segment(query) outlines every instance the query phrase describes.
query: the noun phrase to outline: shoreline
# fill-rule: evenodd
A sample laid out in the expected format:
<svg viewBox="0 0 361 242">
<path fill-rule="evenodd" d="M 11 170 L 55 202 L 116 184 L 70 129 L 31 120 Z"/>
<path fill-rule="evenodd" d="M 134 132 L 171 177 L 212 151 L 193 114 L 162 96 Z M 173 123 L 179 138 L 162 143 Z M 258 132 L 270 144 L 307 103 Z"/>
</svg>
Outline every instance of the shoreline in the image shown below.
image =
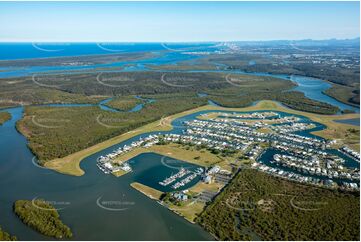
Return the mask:
<svg viewBox="0 0 361 242">
<path fill-rule="evenodd" d="M 151 123 L 115 137 L 62 158 L 60 158 L 45 162 L 44 166 L 62 173 L 79 176 L 84 174 L 84 171 L 80 168 L 80 164 L 83 159 L 104 149 L 138 135 L 150 132 L 163 131 L 168 131 L 172 130 L 171 122 L 175 119 L 183 116 L 201 111 L 213 110 L 216 111 L 237 111 L 241 112 L 265 110 L 270 110 L 286 112 L 292 114 L 296 114 L 304 116 L 314 121 L 325 125 L 326 129 L 319 131 L 310 132 L 327 139 L 333 138 L 334 139 L 345 139 L 344 135 L 348 128 L 358 128 L 352 125 L 338 123 L 333 121 L 344 119 L 359 118 L 359 114 L 326 115 L 316 114 L 299 111 L 284 107 L 273 101 L 263 100 L 254 105 L 244 108 L 230 108 L 216 107 L 208 105 L 203 106 L 172 115 L 160 120 Z M 63 166 L 72 166 L 72 172 L 64 172 Z M 359 144 L 355 146 L 359 151 Z"/>
<path fill-rule="evenodd" d="M 137 182 L 134 182 L 130 184 L 131 187 L 144 195 L 149 198 L 156 201 L 158 204 L 172 212 L 181 217 L 185 219 L 186 221 L 191 223 L 192 224 L 196 224 L 196 222 L 192 221 L 191 221 L 184 216 L 180 213 L 168 206 L 163 203 L 159 198 L 153 197 L 150 193 L 146 192 L 146 189 L 151 189 L 156 191 L 160 193 L 162 193 L 162 192 Z"/>
<path fill-rule="evenodd" d="M 165 193 L 145 185 L 137 182 L 134 182 L 130 184 L 131 187 L 149 198 L 156 201 L 160 205 L 166 208 L 187 221 L 192 224 L 197 224 L 195 221 L 199 214 L 203 212 L 206 207 L 206 203 L 195 200 L 186 205 L 183 205 L 179 207 L 176 205 L 172 205 L 165 202 L 161 201 L 161 196 Z M 215 187 L 218 193 L 222 192 L 222 191 L 229 183 L 224 186 L 218 183 L 206 184 L 200 181 L 190 188 L 186 189 L 194 192 L 200 190 L 204 191 L 208 189 L 211 190 L 215 190 Z"/>
<path fill-rule="evenodd" d="M 155 145 L 148 148 L 139 147 L 118 157 L 114 159 L 114 163 L 122 164 L 130 160 L 139 155 L 147 153 L 155 153 L 164 156 L 183 161 L 200 166 L 205 167 L 216 165 L 220 166 L 221 168 L 230 171 L 232 167 L 229 167 L 228 161 L 237 158 L 229 156 L 224 157 L 220 157 L 211 153 L 207 149 L 198 150 L 192 149 L 187 151 L 183 145 L 182 145 L 171 142 L 163 145 Z M 123 175 L 127 173 L 121 173 L 115 172 L 114 175 L 118 177 Z"/>
<path fill-rule="evenodd" d="M 98 57 L 105 56 L 103 57 L 112 56 L 125 56 L 130 53 L 137 53 L 135 54 L 143 53 L 147 53 L 149 52 L 141 51 L 138 52 L 136 51 L 132 52 L 124 52 L 112 53 L 104 54 L 106 53 L 98 54 L 90 54 L 65 56 L 61 56 L 45 57 L 35 57 L 31 58 L 11 59 L 2 59 L 0 60 L 0 64 L 1 66 L 2 62 L 10 62 L 23 61 L 40 60 L 42 61 L 51 59 L 52 60 L 60 59 L 64 58 L 68 58 L 87 57 Z M 81 44 L 92 44 L 90 43 L 78 43 Z M 27 43 L 15 43 L 16 44 L 25 44 Z M 32 44 L 33 43 L 29 43 L 27 44 Z M 68 43 L 63 43 L 66 44 L 70 44 Z M 22 67 L 24 66 L 20 66 L 18 67 Z M 92 43 L 95 44 L 96 46 L 96 43 Z M 11 43 L 11 44 L 15 44 L 13 43 Z M 3 44 L 5 43 L 0 43 Z M 50 44 L 52 43 L 47 43 Z"/>
</svg>

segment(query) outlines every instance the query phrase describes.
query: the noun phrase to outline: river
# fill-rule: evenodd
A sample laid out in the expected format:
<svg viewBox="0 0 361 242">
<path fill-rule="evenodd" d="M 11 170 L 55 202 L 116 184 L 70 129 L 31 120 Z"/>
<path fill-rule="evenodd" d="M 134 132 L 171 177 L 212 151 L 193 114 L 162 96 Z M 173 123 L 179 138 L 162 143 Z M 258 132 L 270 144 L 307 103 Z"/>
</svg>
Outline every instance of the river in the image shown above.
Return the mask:
<svg viewBox="0 0 361 242">
<path fill-rule="evenodd" d="M 3 229 L 15 235 L 21 240 L 48 240 L 49 238 L 41 235 L 23 224 L 12 212 L 13 202 L 19 199 L 27 199 L 42 198 L 53 203 L 55 207 L 60 208 L 60 213 L 63 221 L 73 229 L 74 235 L 73 240 L 209 240 L 213 238 L 197 225 L 192 224 L 130 187 L 130 183 L 136 181 L 143 181 L 145 176 L 149 181 L 149 171 L 163 169 L 164 176 L 170 175 L 161 162 L 161 156 L 153 153 L 143 154 L 132 160 L 133 172 L 119 178 L 111 175 L 106 175 L 99 170 L 95 164 L 97 155 L 108 153 L 112 148 L 107 149 L 89 157 L 82 162 L 81 166 L 86 172 L 85 176 L 77 177 L 65 175 L 39 167 L 34 163 L 33 156 L 28 148 L 26 139 L 15 130 L 15 123 L 22 117 L 23 107 L 1 110 L 11 112 L 12 118 L 0 127 L 0 173 L 1 177 L 0 186 L 1 193 L 0 202 L 1 225 Z M 100 204 L 116 204 L 125 210 L 112 211 L 96 206 Z M 154 179 L 161 179 L 156 176 L 150 176 Z"/>
<path fill-rule="evenodd" d="M 140 60 L 116 62 L 105 64 L 74 66 L 31 66 L 19 68 L 1 68 L 0 74 L 0 78 L 4 78 L 25 76 L 29 76 L 42 73 L 50 73 L 53 71 L 58 71 L 55 73 L 71 73 L 71 71 L 82 71 L 76 73 L 86 73 L 97 68 L 118 68 L 118 70 L 111 70 L 111 72 L 151 71 L 174 72 L 169 70 L 154 70 L 147 68 L 147 65 L 151 65 L 158 66 L 164 64 L 173 65 L 176 67 L 177 63 L 181 61 L 193 60 L 200 57 L 195 55 L 194 55 L 176 51 L 172 52 L 156 52 L 157 56 Z M 331 84 L 323 80 L 316 78 L 304 76 L 280 74 L 262 73 L 256 72 L 252 73 L 248 72 L 233 70 L 224 70 L 224 67 L 217 70 L 197 70 L 177 71 L 186 73 L 199 72 L 215 72 L 229 74 L 240 74 L 256 76 L 267 76 L 289 80 L 297 84 L 292 90 L 298 91 L 304 93 L 306 97 L 318 101 L 327 103 L 337 107 L 341 110 L 350 110 L 359 113 L 360 109 L 359 107 L 343 103 L 323 93 L 332 86 Z M 214 49 L 207 46 L 205 50 L 209 51 Z"/>
<path fill-rule="evenodd" d="M 152 181 L 149 171 L 158 171 L 165 176 L 169 175 L 170 170 L 165 170 L 161 163 L 161 156 L 152 153 L 142 154 L 131 161 L 133 172 L 119 178 L 109 175 L 104 175 L 95 165 L 96 157 L 110 152 L 121 144 L 118 144 L 86 158 L 80 165 L 86 171 L 85 175 L 80 177 L 68 176 L 37 166 L 33 155 L 28 148 L 26 139 L 16 131 L 15 124 L 22 117 L 23 111 L 22 107 L 0 110 L 7 111 L 12 115 L 11 119 L 0 126 L 0 189 L 2 196 L 0 196 L 0 224 L 3 229 L 17 236 L 21 240 L 46 240 L 50 238 L 41 235 L 23 224 L 12 212 L 13 202 L 19 199 L 27 199 L 42 198 L 48 201 L 53 201 L 55 207 L 60 208 L 60 213 L 63 221 L 73 229 L 74 235 L 73 240 L 209 240 L 213 238 L 199 226 L 190 223 L 137 191 L 129 186 L 130 182 L 150 180 L 154 185 L 157 181 Z M 256 73 L 245 73 L 251 75 L 268 75 L 292 80 L 299 85 L 294 89 L 303 92 L 306 96 L 319 101 L 323 101 L 338 107 L 343 110 L 348 109 L 359 112 L 359 108 L 344 104 L 322 93 L 325 89 L 329 88 L 329 84 L 319 79 L 305 77 Z M 6 77 L 26 75 L 35 72 L 49 71 L 48 67 L 28 67 L 31 69 L 6 71 L 0 72 L 0 77 Z M 171 60 L 178 61 L 181 54 L 177 52 L 173 54 L 166 54 L 159 63 L 167 63 Z M 145 68 L 143 64 L 151 64 L 155 60 L 145 60 L 134 66 L 129 66 L 127 70 L 140 70 Z M 121 210 L 109 210 L 102 208 L 98 204 L 115 204 L 123 206 Z M 172 123 L 177 128 L 172 132 L 181 132 L 185 118 L 180 118 Z M 103 109 L 115 112 L 120 111 L 110 108 L 105 104 L 112 99 L 107 99 L 96 105 Z M 139 104 L 129 111 L 139 111 L 145 104 Z M 123 144 L 131 142 L 140 137 L 136 137 L 121 143 Z M 186 119 L 195 118 L 195 115 L 189 115 Z M 195 57 L 188 55 L 181 60 Z M 65 106 L 62 104 L 55 104 L 52 106 Z M 155 100 L 147 100 L 144 102 L 152 102 Z M 81 104 L 65 104 L 69 105 L 83 105 Z M 242 73 L 240 72 L 230 72 L 226 73 Z M 212 106 L 216 104 L 211 101 Z"/>
<path fill-rule="evenodd" d="M 137 112 L 141 110 L 146 104 L 152 103 L 156 101 L 155 99 L 149 99 L 143 98 L 139 96 L 135 96 L 133 97 L 142 101 L 142 103 L 136 105 L 132 108 L 129 110 L 121 110 L 113 108 L 107 105 L 110 101 L 114 99 L 114 97 L 112 97 L 105 99 L 101 101 L 97 104 L 91 104 L 83 103 L 85 104 L 79 103 L 69 103 L 41 104 L 36 106 L 40 106 L 59 107 L 82 107 L 97 106 L 102 110 L 112 112 Z"/>
<path fill-rule="evenodd" d="M 22 107 L 2 110 L 11 112 L 12 118 L 0 127 L 0 174 L 2 178 L 0 182 L 0 189 L 5 196 L 1 196 L 0 201 L 1 226 L 6 230 L 15 235 L 22 240 L 43 240 L 48 239 L 24 225 L 12 212 L 13 202 L 19 199 L 27 199 L 42 198 L 53 203 L 55 207 L 60 209 L 62 220 L 73 229 L 74 235 L 73 240 L 209 240 L 213 238 L 197 225 L 192 224 L 130 187 L 131 182 L 140 182 L 159 189 L 157 183 L 176 171 L 162 164 L 162 156 L 152 153 L 146 153 L 133 158 L 129 162 L 134 171 L 118 178 L 111 175 L 106 175 L 99 170 L 95 164 L 98 156 L 107 154 L 119 147 L 132 142 L 147 134 L 139 135 L 89 156 L 82 161 L 81 168 L 85 171 L 85 175 L 77 177 L 60 174 L 37 165 L 32 154 L 28 148 L 26 139 L 14 129 L 16 122 L 22 117 L 23 111 Z M 148 134 L 165 133 L 171 132 L 180 134 L 184 128 L 183 121 L 195 119 L 198 115 L 213 111 L 209 110 L 192 114 L 176 119 L 171 124 L 175 127 L 172 131 L 148 133 Z M 177 166 L 193 166 L 178 160 Z M 324 126 L 317 124 L 316 129 L 323 130 Z M 195 185 L 196 180 L 187 186 Z"/>
</svg>

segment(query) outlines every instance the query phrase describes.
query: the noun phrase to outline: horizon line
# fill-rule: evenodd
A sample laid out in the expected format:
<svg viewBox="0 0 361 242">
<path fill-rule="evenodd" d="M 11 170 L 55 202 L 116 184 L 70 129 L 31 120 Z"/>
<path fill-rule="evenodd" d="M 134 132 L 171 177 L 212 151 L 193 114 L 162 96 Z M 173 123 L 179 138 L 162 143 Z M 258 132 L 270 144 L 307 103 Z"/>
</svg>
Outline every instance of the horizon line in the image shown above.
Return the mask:
<svg viewBox="0 0 361 242">
<path fill-rule="evenodd" d="M 256 40 L 212 40 L 190 41 L 119 41 L 67 41 L 34 41 L 4 40 L 0 40 L 0 43 L 214 43 L 241 42 L 263 42 L 284 41 L 319 41 L 340 40 L 353 40 L 360 39 L 360 35 L 356 37 L 346 38 L 334 38 L 314 39 L 310 38 L 298 39 L 276 39 L 264 40 L 260 39 Z"/>
</svg>

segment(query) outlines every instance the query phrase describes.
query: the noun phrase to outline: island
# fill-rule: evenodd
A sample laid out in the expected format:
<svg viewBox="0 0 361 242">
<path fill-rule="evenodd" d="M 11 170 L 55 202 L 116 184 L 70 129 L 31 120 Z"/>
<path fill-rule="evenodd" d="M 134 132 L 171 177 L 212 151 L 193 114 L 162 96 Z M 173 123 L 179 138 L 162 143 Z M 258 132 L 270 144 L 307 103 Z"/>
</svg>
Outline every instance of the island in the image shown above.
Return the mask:
<svg viewBox="0 0 361 242">
<path fill-rule="evenodd" d="M 11 119 L 11 117 L 10 113 L 6 112 L 0 112 L 0 125 L 4 124 L 5 122 Z"/>
<path fill-rule="evenodd" d="M 39 233 L 20 229 L 14 230 L 20 238 L 41 238 L 45 235 L 58 239 L 73 239 L 68 220 L 78 239 L 119 239 L 119 235 L 132 239 L 169 239 L 200 240 L 213 238 L 217 240 L 359 240 L 359 218 L 355 212 L 359 210 L 360 170 L 359 84 L 357 54 L 354 50 L 342 57 L 328 48 L 322 53 L 299 53 L 282 45 L 278 48 L 251 47 L 259 50 L 273 53 L 271 58 L 243 52 L 249 48 L 225 45 L 215 46 L 216 52 L 191 50 L 174 53 L 168 49 L 155 52 L 91 56 L 57 57 L 46 59 L 4 61 L 0 86 L 0 124 L 0 131 L 4 131 L 4 181 L 10 181 L 17 189 L 17 197 L 28 198 L 31 187 L 36 186 L 42 193 L 49 191 L 75 204 L 93 204 L 94 206 L 73 207 L 79 212 L 61 212 L 53 203 L 38 199 L 16 201 L 14 211 L 24 223 Z M 1 225 L 16 224 L 17 216 L 6 216 Z M 25 63 L 30 64 L 23 75 L 6 76 L 12 69 L 17 75 Z M 89 234 L 83 226 L 103 232 Z M 12 187 L 4 182 L 3 191 L 11 191 Z M 16 197 L 6 201 L 10 210 Z M 11 239 L 9 234 L 1 231 L 2 238 Z M 135 234 L 140 224 L 144 231 Z M 115 206 L 110 209 L 101 204 Z M 90 220 L 95 214 L 98 219 Z"/>
<path fill-rule="evenodd" d="M 50 203 L 40 199 L 36 199 L 34 200 L 19 200 L 14 203 L 14 212 L 22 221 L 24 223 L 35 230 L 47 236 L 52 237 L 59 239 L 64 239 L 72 237 L 72 233 L 69 227 L 62 222 L 59 214 L 57 210 Z"/>
<path fill-rule="evenodd" d="M 131 166 L 128 161 L 144 153 L 156 153 L 166 157 L 163 165 L 172 166 L 166 159 L 176 159 L 200 166 L 196 169 L 187 169 L 180 167 L 171 167 L 174 172 L 167 177 L 159 179 L 159 189 L 137 182 L 130 184 L 133 188 L 192 223 L 198 222 L 218 238 L 223 240 L 255 239 L 259 236 L 268 239 L 266 231 L 250 234 L 246 231 L 251 229 L 255 231 L 262 227 L 261 215 L 254 215 L 255 225 L 239 226 L 240 222 L 236 215 L 240 211 L 258 208 L 264 213 L 274 212 L 276 204 L 280 202 L 300 211 L 312 211 L 320 209 L 317 200 L 332 204 L 337 200 L 344 205 L 350 202 L 350 207 L 343 211 L 343 215 L 329 211 L 334 222 L 338 220 L 338 216 L 348 216 L 357 204 L 357 196 L 359 177 L 358 163 L 359 159 L 358 127 L 339 123 L 334 121 L 358 117 L 358 114 L 329 115 L 321 115 L 292 110 L 275 102 L 264 100 L 251 107 L 243 108 L 229 108 L 205 106 L 169 116 L 111 140 L 106 144 L 96 147 L 87 155 L 116 144 L 121 144 L 131 138 L 135 141 L 120 146 L 107 155 L 98 157 L 97 166 L 106 174 L 111 173 L 119 178 L 132 171 Z M 245 176 L 256 179 L 252 186 L 268 182 L 281 183 L 290 190 L 285 194 L 278 190 L 264 198 L 251 194 L 246 203 L 242 200 L 243 192 L 235 192 L 229 195 L 229 190 L 243 180 Z M 231 210 L 224 218 L 235 216 L 235 230 L 227 228 L 223 233 L 216 219 L 219 215 L 218 200 L 221 206 L 229 206 Z M 309 202 L 311 207 L 304 208 L 297 195 L 300 188 L 307 198 L 313 196 Z M 58 159 L 56 164 L 70 164 L 78 170 L 81 159 L 67 163 Z M 302 237 L 294 237 L 290 231 L 280 229 L 280 233 L 291 233 L 288 238 L 298 240 Z M 351 227 L 348 232 L 352 238 L 356 238 L 355 228 Z M 329 235 L 330 239 L 346 236 L 342 233 Z M 186 185 L 196 178 L 200 179 L 194 186 Z M 277 200 L 268 196 L 283 196 L 288 199 Z M 317 194 L 324 194 L 327 198 L 325 202 Z M 275 188 L 265 186 L 268 194 Z M 354 164 L 350 168 L 345 164 L 345 160 Z M 286 217 L 279 216 L 282 224 Z M 312 238 L 302 234 L 303 239 Z M 46 166 L 51 168 L 51 161 Z M 354 217 L 350 223 L 355 224 Z M 295 160 L 303 166 L 298 166 Z M 320 218 L 326 214 L 320 213 Z M 224 219 L 224 224 L 230 223 Z M 87 156 L 85 151 L 82 156 Z M 61 172 L 62 167 L 57 167 Z M 283 188 L 277 185 L 273 187 Z"/>
</svg>

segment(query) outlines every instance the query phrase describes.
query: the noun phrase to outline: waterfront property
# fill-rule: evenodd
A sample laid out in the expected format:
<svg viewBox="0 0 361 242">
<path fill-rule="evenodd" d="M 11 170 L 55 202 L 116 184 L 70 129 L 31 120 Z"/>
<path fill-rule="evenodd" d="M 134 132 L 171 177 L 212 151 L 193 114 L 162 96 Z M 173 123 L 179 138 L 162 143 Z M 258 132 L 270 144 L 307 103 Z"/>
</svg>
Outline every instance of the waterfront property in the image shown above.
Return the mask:
<svg viewBox="0 0 361 242">
<path fill-rule="evenodd" d="M 304 117 L 281 112 L 269 111 L 261 111 L 241 113 L 233 112 L 214 112 L 210 111 L 199 115 L 201 119 L 195 118 L 188 119 L 182 122 L 182 126 L 179 130 L 148 135 L 132 142 L 131 144 L 122 146 L 100 159 L 115 164 L 110 166 L 115 167 L 124 164 L 125 160 L 119 159 L 123 154 L 141 148 L 149 148 L 155 145 L 164 145 L 170 143 L 180 144 L 184 146 L 193 146 L 208 150 L 215 155 L 241 154 L 244 159 L 248 159 L 253 162 L 252 167 L 274 175 L 304 183 L 348 190 L 359 190 L 360 170 L 354 164 L 359 158 L 359 153 L 345 146 L 339 149 L 347 155 L 342 156 L 334 147 L 336 140 L 328 140 L 309 133 L 314 130 L 321 130 L 325 128 L 322 124 L 314 122 Z M 159 183 L 165 187 L 173 182 L 172 188 L 176 190 L 196 177 L 195 173 L 183 169 Z M 207 184 L 211 180 L 205 176 L 204 180 Z M 272 150 L 274 154 L 270 157 L 266 155 Z M 218 177 L 218 181 L 225 180 Z M 263 132 L 266 128 L 269 132 Z M 239 159 L 235 157 L 236 163 Z M 177 181 L 178 177 L 183 179 Z"/>
<path fill-rule="evenodd" d="M 256 110 L 269 110 L 286 112 L 291 115 L 299 114 L 326 125 L 330 128 L 317 131 L 313 129 L 310 134 L 322 135 L 325 139 L 330 136 L 339 138 L 338 143 L 347 141 L 343 135 L 351 127 L 343 124 L 335 124 L 329 120 L 350 118 L 358 115 L 352 114 L 336 116 L 323 116 L 297 112 L 293 110 L 284 108 L 273 102 L 265 101 L 259 103 L 255 106 L 244 109 L 228 109 L 208 106 L 165 118 L 164 126 L 158 126 L 160 122 L 155 123 L 113 139 L 63 159 L 57 159 L 57 163 L 48 163 L 55 165 L 53 167 L 60 171 L 65 167 L 70 175 L 79 170 L 84 176 L 76 177 L 66 176 L 34 166 L 31 162 L 33 155 L 26 147 L 26 141 L 14 128 L 15 122 L 20 119 L 23 109 L 19 108 L 9 110 L 13 118 L 0 128 L 3 133 L 11 132 L 14 139 L 2 140 L 4 149 L 0 149 L 2 157 L 6 157 L 2 171 L 5 180 L 14 182 L 10 188 L 6 182 L 2 184 L 2 188 L 8 195 L 9 200 L 16 200 L 20 194 L 24 197 L 31 197 L 49 191 L 49 186 L 55 192 L 42 197 L 50 201 L 66 201 L 72 204 L 84 204 L 80 210 L 78 206 L 70 206 L 60 212 L 63 220 L 75 230 L 74 239 L 93 239 L 97 240 L 106 239 L 113 240 L 119 238 L 119 233 L 126 238 L 140 240 L 149 239 L 149 234 L 155 239 L 163 238 L 167 239 L 198 240 L 210 239 L 210 237 L 197 227 L 176 218 L 174 214 L 167 211 L 135 191 L 128 185 L 134 182 L 143 183 L 150 187 L 160 186 L 158 182 L 171 175 L 172 171 L 160 164 L 160 156 L 148 153 L 139 155 L 128 162 L 133 171 L 125 176 L 118 178 L 104 175 L 96 165 L 96 159 L 101 156 L 105 156 L 118 148 L 148 136 L 147 132 L 154 132 L 158 135 L 160 130 L 170 130 L 173 125 L 172 133 L 176 132 L 180 135 L 185 135 L 180 131 L 187 128 L 182 122 L 187 121 L 185 117 L 189 116 L 189 121 L 195 119 L 205 112 L 212 113 L 220 111 L 231 112 L 259 112 Z M 185 207 L 172 207 L 192 220 L 204 207 L 202 200 L 204 194 L 212 200 L 222 186 L 218 184 L 217 173 L 215 177 L 203 178 L 211 183 L 199 182 L 181 189 L 191 191 L 200 196 L 196 202 L 185 208 L 192 208 L 189 210 L 181 210 Z M 125 220 L 118 220 L 115 224 L 113 219 L 119 219 L 119 213 L 110 213 L 102 209 L 94 209 L 94 204 L 97 198 L 102 195 L 103 200 L 115 200 L 124 199 L 123 193 L 128 201 L 136 201 L 135 206 L 123 213 Z M 33 240 L 40 240 L 44 238 L 28 230 L 24 231 L 21 222 L 16 220 L 12 212 L 12 202 L 10 205 L 4 201 L 4 206 L 0 207 L 4 224 L 15 224 L 15 227 L 2 227 L 13 234 Z M 223 164 L 220 159 L 206 150 L 195 151 L 195 145 L 189 150 L 182 149 L 184 159 L 193 163 L 198 162 L 206 168 L 208 159 L 212 168 L 218 161 L 221 168 L 224 169 Z M 255 159 L 262 155 L 267 147 L 258 146 L 256 142 L 251 144 L 245 154 L 252 150 L 256 153 Z M 154 220 L 155 226 L 160 226 L 161 230 L 157 234 L 151 233 L 155 230 L 147 226 L 150 220 Z M 90 230 L 101 230 L 105 233 L 89 235 L 88 230 L 82 229 L 85 223 Z M 160 150 L 168 145 L 154 145 L 143 149 L 150 151 L 156 148 Z M 144 227 L 144 233 L 135 233 L 133 228 L 139 228 L 139 226 Z M 235 169 L 240 161 L 228 160 Z M 170 142 L 171 152 L 180 148 Z M 178 228 L 181 233 L 175 234 L 169 227 Z M 187 203 L 191 203 L 197 198 L 188 197 Z M 153 184 L 145 184 L 144 180 L 154 180 Z M 166 219 L 166 223 L 154 219 L 160 217 Z M 353 150 L 357 151 L 354 145 L 348 146 Z M 16 195 L 10 192 L 14 189 L 18 191 Z M 47 183 L 42 182 L 46 175 Z M 5 149 L 10 146 L 17 149 Z M 331 148 L 335 144 L 330 141 Z M 337 149 L 344 146 L 343 142 Z M 81 163 L 82 157 L 87 157 Z M 94 216 L 100 219 L 94 221 Z M 171 158 L 177 154 L 170 154 Z M 202 158 L 205 153 L 207 159 Z M 224 159 L 228 159 L 219 154 Z M 201 159 L 192 159 L 198 157 Z"/>
<path fill-rule="evenodd" d="M 350 129 L 358 131 L 359 128 L 351 125 L 336 123 L 335 120 L 341 120 L 353 118 L 359 118 L 359 114 L 327 115 L 322 115 L 314 114 L 298 111 L 284 107 L 277 103 L 272 101 L 261 101 L 253 106 L 245 108 L 227 108 L 211 106 L 209 105 L 193 109 L 163 118 L 163 119 L 141 127 L 130 132 L 120 135 L 108 140 L 72 154 L 62 158 L 58 158 L 47 162 L 43 165 L 49 168 L 65 174 L 80 176 L 84 174 L 84 172 L 80 167 L 80 162 L 90 155 L 101 151 L 109 147 L 117 147 L 117 145 L 128 140 L 146 133 L 162 131 L 170 130 L 177 121 L 191 115 L 198 113 L 205 113 L 211 110 L 215 112 L 219 111 L 234 112 L 243 112 L 265 110 L 280 111 L 295 115 L 301 115 L 321 124 L 325 125 L 325 129 L 315 129 L 310 131 L 310 134 L 316 135 L 329 140 L 337 139 L 336 145 L 346 145 L 352 149 L 358 151 L 359 149 L 359 135 L 354 132 L 350 132 Z"/>
</svg>

